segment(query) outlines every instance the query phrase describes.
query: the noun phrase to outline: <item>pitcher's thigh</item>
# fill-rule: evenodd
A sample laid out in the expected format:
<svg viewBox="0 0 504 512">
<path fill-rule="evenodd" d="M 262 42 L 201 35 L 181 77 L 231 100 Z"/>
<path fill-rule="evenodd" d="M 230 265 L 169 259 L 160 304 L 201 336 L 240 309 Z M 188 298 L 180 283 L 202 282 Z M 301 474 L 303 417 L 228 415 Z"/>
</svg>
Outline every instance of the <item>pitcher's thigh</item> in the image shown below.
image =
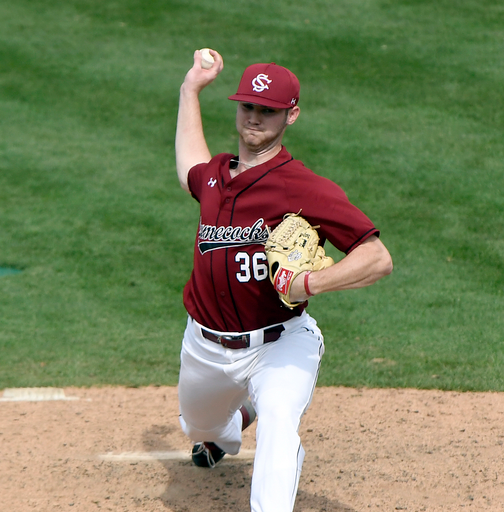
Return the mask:
<svg viewBox="0 0 504 512">
<path fill-rule="evenodd" d="M 193 427 L 203 431 L 209 431 L 228 422 L 234 413 L 248 396 L 248 391 L 245 385 L 239 383 L 226 373 L 221 365 L 205 361 L 183 350 L 181 357 L 181 364 L 178 390 L 180 411 L 185 421 Z"/>
<path fill-rule="evenodd" d="M 318 376 L 321 360 L 324 350 L 323 339 L 319 331 L 303 331 L 292 333 L 292 334 L 273 343 L 267 349 L 259 360 L 251 378 L 250 392 L 259 416 L 262 414 L 282 416 L 286 420 L 298 422 L 309 405 L 311 401 Z"/>
</svg>

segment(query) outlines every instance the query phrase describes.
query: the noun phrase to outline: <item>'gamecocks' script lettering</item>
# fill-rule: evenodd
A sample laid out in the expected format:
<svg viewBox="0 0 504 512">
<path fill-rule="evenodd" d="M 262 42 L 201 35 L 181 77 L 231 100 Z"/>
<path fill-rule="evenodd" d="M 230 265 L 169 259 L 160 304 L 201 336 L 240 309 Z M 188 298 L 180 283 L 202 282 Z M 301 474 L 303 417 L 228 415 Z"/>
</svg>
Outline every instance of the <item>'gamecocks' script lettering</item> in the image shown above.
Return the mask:
<svg viewBox="0 0 504 512">
<path fill-rule="evenodd" d="M 251 226 L 244 227 L 238 226 L 215 226 L 203 224 L 200 218 L 200 223 L 198 237 L 198 246 L 201 254 L 210 251 L 223 248 L 255 244 L 264 244 L 268 237 L 268 231 L 264 223 L 264 219 L 260 218 Z"/>
</svg>

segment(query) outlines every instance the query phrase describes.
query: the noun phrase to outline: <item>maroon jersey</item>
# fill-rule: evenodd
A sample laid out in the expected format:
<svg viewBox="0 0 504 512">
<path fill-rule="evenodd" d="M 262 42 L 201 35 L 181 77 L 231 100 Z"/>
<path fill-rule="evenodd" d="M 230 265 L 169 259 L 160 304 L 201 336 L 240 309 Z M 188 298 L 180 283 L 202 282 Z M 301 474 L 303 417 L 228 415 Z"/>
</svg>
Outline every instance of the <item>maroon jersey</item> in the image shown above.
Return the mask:
<svg viewBox="0 0 504 512">
<path fill-rule="evenodd" d="M 233 332 L 249 331 L 285 321 L 301 313 L 307 302 L 291 310 L 283 306 L 269 279 L 267 262 L 264 246 L 268 236 L 267 226 L 272 230 L 281 222 L 285 213 L 301 211 L 301 215 L 317 229 L 322 244 L 328 240 L 341 251 L 347 254 L 370 236 L 379 234 L 370 219 L 350 202 L 341 188 L 331 181 L 314 173 L 296 160 L 282 147 L 281 152 L 270 161 L 247 170 L 232 179 L 229 171 L 234 156 L 230 154 L 218 154 L 209 163 L 196 165 L 189 171 L 188 182 L 191 193 L 200 204 L 200 220 L 195 246 L 193 272 L 184 290 L 184 304 L 189 314 L 200 323 L 214 330 Z"/>
</svg>

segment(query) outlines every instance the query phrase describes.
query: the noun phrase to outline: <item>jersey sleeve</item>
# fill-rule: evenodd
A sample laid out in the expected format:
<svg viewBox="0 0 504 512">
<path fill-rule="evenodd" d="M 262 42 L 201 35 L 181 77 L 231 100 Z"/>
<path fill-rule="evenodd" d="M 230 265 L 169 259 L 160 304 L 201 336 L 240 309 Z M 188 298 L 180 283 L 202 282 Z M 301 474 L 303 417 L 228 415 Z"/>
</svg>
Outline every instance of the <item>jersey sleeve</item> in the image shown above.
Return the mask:
<svg viewBox="0 0 504 512">
<path fill-rule="evenodd" d="M 221 179 L 223 165 L 224 167 L 233 155 L 224 153 L 214 156 L 209 162 L 196 165 L 189 170 L 188 177 L 188 186 L 192 196 L 200 203 L 200 200 L 203 186 L 208 184 L 209 180 Z"/>
<path fill-rule="evenodd" d="M 208 165 L 207 163 L 201 163 L 191 168 L 188 175 L 188 186 L 191 194 L 199 203 L 201 194 L 202 180 L 202 176 L 205 170 Z"/>
<path fill-rule="evenodd" d="M 322 244 L 327 240 L 339 250 L 346 254 L 350 252 L 372 235 L 379 236 L 379 231 L 367 215 L 350 202 L 346 194 L 337 184 L 326 178 L 317 175 L 308 170 L 309 179 L 305 180 L 305 187 L 297 186 L 294 192 L 290 193 L 291 209 L 296 212 L 302 210 L 301 215 L 307 219 L 313 226 L 319 226 L 318 230 Z"/>
</svg>

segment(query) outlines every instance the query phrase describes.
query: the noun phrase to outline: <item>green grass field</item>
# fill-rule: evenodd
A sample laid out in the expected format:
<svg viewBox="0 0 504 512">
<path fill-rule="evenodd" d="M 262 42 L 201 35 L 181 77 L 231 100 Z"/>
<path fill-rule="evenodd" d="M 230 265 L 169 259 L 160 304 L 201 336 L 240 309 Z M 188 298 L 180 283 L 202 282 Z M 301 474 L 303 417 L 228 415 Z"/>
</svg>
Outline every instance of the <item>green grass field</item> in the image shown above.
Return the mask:
<svg viewBox="0 0 504 512">
<path fill-rule="evenodd" d="M 176 384 L 180 343 L 186 319 L 181 294 L 191 270 L 193 245 L 198 219 L 198 204 L 179 188 L 174 165 L 174 139 L 179 87 L 197 49 L 209 45 L 224 55 L 225 70 L 201 97 L 207 139 L 212 152 L 235 151 L 234 104 L 225 98 L 235 90 L 243 69 L 251 63 L 273 61 L 290 68 L 301 78 L 301 116 L 285 137 L 286 147 L 309 167 L 341 185 L 351 199 L 375 221 L 394 259 L 395 273 L 370 288 L 313 298 L 309 310 L 325 332 L 327 349 L 319 385 L 438 388 L 460 390 L 504 390 L 504 164 L 504 102 L 503 98 L 504 8 L 499 1 L 476 0 L 315 0 L 311 2 L 280 0 L 274 3 L 211 1 L 16 0 L 0 3 L 0 268 L 23 272 L 0 271 L 0 387 Z"/>
</svg>

